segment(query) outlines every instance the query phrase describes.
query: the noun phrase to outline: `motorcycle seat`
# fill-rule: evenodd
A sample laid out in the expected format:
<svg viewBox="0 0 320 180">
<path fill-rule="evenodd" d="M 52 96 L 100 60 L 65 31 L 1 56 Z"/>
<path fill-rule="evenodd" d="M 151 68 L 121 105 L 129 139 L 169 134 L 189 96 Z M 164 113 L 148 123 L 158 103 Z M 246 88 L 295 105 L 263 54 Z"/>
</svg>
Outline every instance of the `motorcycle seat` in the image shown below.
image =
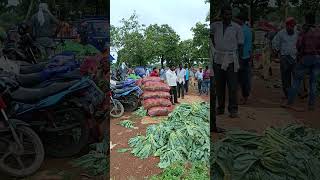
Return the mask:
<svg viewBox="0 0 320 180">
<path fill-rule="evenodd" d="M 21 87 L 29 88 L 38 84 L 42 83 L 45 79 L 42 78 L 41 73 L 31 73 L 33 74 L 29 74 L 17 75 L 17 80 L 19 83 Z"/>
<path fill-rule="evenodd" d="M 30 65 L 20 66 L 20 74 L 27 74 L 40 72 L 45 68 L 48 63 L 46 62 L 42 63 L 34 64 Z"/>
<path fill-rule="evenodd" d="M 33 88 L 27 88 L 21 87 L 19 88 L 11 94 L 11 96 L 14 101 L 30 104 L 37 102 L 46 98 L 50 96 L 58 93 L 64 90 L 65 90 L 73 85 L 78 82 L 76 79 L 75 81 L 65 82 L 60 82 L 54 83 L 50 85 L 43 88 L 31 89 Z"/>
</svg>

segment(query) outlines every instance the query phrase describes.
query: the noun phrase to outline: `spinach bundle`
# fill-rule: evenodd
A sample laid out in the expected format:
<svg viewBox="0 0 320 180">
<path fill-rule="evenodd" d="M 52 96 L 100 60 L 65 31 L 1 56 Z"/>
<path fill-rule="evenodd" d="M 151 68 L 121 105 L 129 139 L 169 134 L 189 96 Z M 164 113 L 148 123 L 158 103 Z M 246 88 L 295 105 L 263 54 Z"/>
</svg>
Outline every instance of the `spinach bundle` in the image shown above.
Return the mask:
<svg viewBox="0 0 320 180">
<path fill-rule="evenodd" d="M 233 131 L 228 133 L 226 137 L 213 145 L 212 161 L 213 179 L 220 180 L 250 180 L 252 179 L 267 180 L 271 179 L 276 180 L 294 180 L 298 179 L 305 180 L 316 180 L 320 171 L 320 131 L 297 125 L 292 125 L 285 128 L 267 128 L 262 136 L 257 134 L 245 131 Z"/>
<path fill-rule="evenodd" d="M 199 162 L 197 161 L 208 163 L 209 161 L 210 142 L 209 125 L 209 107 L 207 103 L 196 103 L 192 104 L 182 104 L 175 109 L 169 116 L 167 120 L 163 121 L 159 124 L 148 126 L 146 132 L 145 136 L 140 135 L 130 139 L 128 143 L 132 149 L 131 153 L 136 156 L 143 159 L 153 155 L 154 156 L 160 156 L 160 163 L 157 165 L 161 168 L 165 168 L 176 162 L 183 162 L 187 161 L 194 162 Z"/>
</svg>

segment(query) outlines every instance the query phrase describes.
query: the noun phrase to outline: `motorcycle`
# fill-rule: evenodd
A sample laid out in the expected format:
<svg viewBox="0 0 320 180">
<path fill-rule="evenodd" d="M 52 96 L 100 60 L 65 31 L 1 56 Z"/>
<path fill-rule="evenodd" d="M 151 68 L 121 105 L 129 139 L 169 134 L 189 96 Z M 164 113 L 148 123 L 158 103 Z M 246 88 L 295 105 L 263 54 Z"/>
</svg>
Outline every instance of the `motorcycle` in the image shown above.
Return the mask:
<svg viewBox="0 0 320 180">
<path fill-rule="evenodd" d="M 20 120 L 11 118 L 7 116 L 6 109 L 7 106 L 4 100 L 2 95 L 7 93 L 8 89 L 6 85 L 1 82 L 0 106 L 0 110 L 2 115 L 1 121 L 0 134 L 0 170 L 7 174 L 11 176 L 18 177 L 23 177 L 28 176 L 36 172 L 40 167 L 44 159 L 44 148 L 42 142 L 37 134 L 29 127 L 30 125 Z"/>
<path fill-rule="evenodd" d="M 112 91 L 112 97 L 115 99 L 119 100 L 124 106 L 127 111 L 131 112 L 136 110 L 140 104 L 140 97 L 143 92 L 140 88 L 140 87 L 135 85 L 131 85 L 123 89 L 118 89 L 115 87 L 111 87 Z"/>
<path fill-rule="evenodd" d="M 112 96 L 111 90 L 109 94 L 110 98 L 110 102 L 111 106 L 110 111 L 110 116 L 116 118 L 120 118 L 124 113 L 124 107 L 120 101 L 116 99 L 115 100 Z"/>
<path fill-rule="evenodd" d="M 87 120 L 86 115 L 87 112 L 94 114 L 94 103 L 91 99 L 95 97 L 91 97 L 89 102 L 88 98 L 84 100 L 83 96 L 87 95 L 88 88 L 96 85 L 87 77 L 85 77 L 80 80 L 75 80 L 67 82 L 56 82 L 49 84 L 43 88 L 33 89 L 14 86 L 8 95 L 10 104 L 10 110 L 9 117 L 22 119 L 31 124 L 32 128 L 38 132 L 42 138 L 46 140 L 44 144 L 48 153 L 49 154 L 56 157 L 66 157 L 78 154 L 88 143 L 90 134 L 90 128 L 88 128 L 88 124 L 93 124 Z M 97 98 L 97 95 L 103 95 L 98 92 L 98 94 L 91 94 Z M 34 119 L 34 117 L 39 117 L 39 119 Z"/>
</svg>

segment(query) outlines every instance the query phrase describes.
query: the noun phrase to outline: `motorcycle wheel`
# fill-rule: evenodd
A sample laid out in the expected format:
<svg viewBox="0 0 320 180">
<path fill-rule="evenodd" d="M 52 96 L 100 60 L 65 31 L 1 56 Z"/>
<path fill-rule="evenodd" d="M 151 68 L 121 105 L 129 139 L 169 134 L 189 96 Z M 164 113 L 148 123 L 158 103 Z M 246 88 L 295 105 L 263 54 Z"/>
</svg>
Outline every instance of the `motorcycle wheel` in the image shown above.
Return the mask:
<svg viewBox="0 0 320 180">
<path fill-rule="evenodd" d="M 114 118 L 118 118 L 122 116 L 124 113 L 124 108 L 121 102 L 117 100 L 114 99 L 113 102 L 111 102 L 110 116 Z"/>
<path fill-rule="evenodd" d="M 85 115 L 82 109 L 78 108 L 60 108 L 60 110 L 55 111 L 53 115 L 55 123 L 55 127 L 53 127 L 53 131 L 46 131 L 44 136 L 45 142 L 45 146 L 47 154 L 54 157 L 61 158 L 74 156 L 80 153 L 83 148 L 87 145 L 89 141 L 90 129 L 87 124 Z M 61 130 L 57 130 L 71 125 L 75 125 L 67 129 Z"/>
<path fill-rule="evenodd" d="M 24 126 L 18 126 L 15 130 L 24 148 L 23 151 L 19 150 L 17 144 L 14 139 L 12 134 L 10 131 L 4 135 L 1 135 L 0 142 L 0 170 L 7 174 L 11 176 L 18 177 L 23 177 L 31 175 L 37 171 L 41 166 L 43 162 L 45 153 L 43 145 L 39 137 L 33 130 L 28 127 Z"/>
</svg>

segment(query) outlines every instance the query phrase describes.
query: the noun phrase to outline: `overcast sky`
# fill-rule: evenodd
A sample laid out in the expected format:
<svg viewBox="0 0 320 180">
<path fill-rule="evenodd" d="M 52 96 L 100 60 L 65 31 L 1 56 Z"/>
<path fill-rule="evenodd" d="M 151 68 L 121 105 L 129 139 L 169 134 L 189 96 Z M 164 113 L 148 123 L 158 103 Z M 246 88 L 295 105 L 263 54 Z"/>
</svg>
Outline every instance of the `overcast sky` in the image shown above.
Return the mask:
<svg viewBox="0 0 320 180">
<path fill-rule="evenodd" d="M 198 22 L 203 22 L 204 24 L 209 11 L 209 4 L 205 4 L 203 0 L 110 0 L 110 11 L 111 19 L 110 17 L 111 24 L 116 26 L 121 25 L 119 21 L 123 18 L 129 18 L 135 10 L 139 18 L 139 22 L 146 25 L 153 24 L 168 24 L 179 34 L 181 39 L 185 40 L 193 37 L 192 33 L 190 29 Z"/>
</svg>

